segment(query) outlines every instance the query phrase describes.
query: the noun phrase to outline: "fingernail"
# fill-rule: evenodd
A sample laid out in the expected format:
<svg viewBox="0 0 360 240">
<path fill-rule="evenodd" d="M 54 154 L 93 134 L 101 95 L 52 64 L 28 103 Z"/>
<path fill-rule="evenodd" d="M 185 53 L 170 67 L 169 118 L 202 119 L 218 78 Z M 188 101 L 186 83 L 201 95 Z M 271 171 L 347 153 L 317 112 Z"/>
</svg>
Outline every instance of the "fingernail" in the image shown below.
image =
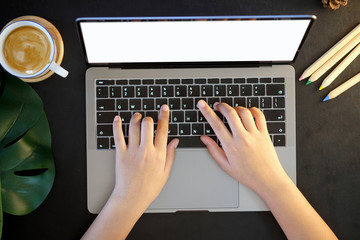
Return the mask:
<svg viewBox="0 0 360 240">
<path fill-rule="evenodd" d="M 164 106 L 163 104 L 161 108 L 162 110 L 163 111 L 168 111 L 169 109 L 169 108 L 165 103 Z"/>
<path fill-rule="evenodd" d="M 179 139 L 177 139 L 177 142 L 175 144 L 175 148 L 177 148 L 179 143 Z"/>
<path fill-rule="evenodd" d="M 114 122 L 117 122 L 115 123 L 119 122 L 120 117 L 117 115 L 116 117 L 115 115 Z"/>
<path fill-rule="evenodd" d="M 205 106 L 205 102 L 203 100 L 199 100 L 197 106 L 198 104 L 198 108 L 203 108 Z"/>
<path fill-rule="evenodd" d="M 216 109 L 219 104 L 219 102 L 215 102 L 213 105 L 213 108 Z"/>
</svg>

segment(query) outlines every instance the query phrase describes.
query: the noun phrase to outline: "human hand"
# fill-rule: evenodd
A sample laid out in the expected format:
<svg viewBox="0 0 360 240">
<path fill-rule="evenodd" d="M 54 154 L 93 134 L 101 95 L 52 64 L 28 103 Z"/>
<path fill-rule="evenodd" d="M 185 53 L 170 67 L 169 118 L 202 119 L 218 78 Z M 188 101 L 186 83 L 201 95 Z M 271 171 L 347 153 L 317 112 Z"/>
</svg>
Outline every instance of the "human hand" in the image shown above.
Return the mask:
<svg viewBox="0 0 360 240">
<path fill-rule="evenodd" d="M 207 120 L 222 144 L 222 148 L 219 147 L 214 140 L 207 136 L 202 136 L 201 139 L 208 149 L 209 152 L 223 170 L 239 182 L 251 188 L 260 194 L 267 188 L 278 178 L 289 179 L 280 163 L 268 133 L 265 117 L 259 109 L 255 108 L 248 109 L 241 107 L 231 107 L 225 103 L 218 103 L 214 104 L 214 109 L 219 111 L 227 120 L 230 126 L 231 132 L 227 129 L 223 123 L 209 106 L 203 100 L 199 100 L 198 106 L 202 114 Z"/>
<path fill-rule="evenodd" d="M 152 118 L 146 117 L 141 120 L 141 114 L 137 113 L 132 116 L 130 123 L 128 145 L 126 145 L 121 125 L 121 121 L 119 115 L 115 118 L 113 123 L 114 137 L 116 148 L 116 181 L 113 195 L 119 198 L 123 201 L 125 200 L 132 203 L 139 203 L 144 211 L 158 195 L 164 186 L 169 176 L 175 156 L 175 150 L 180 140 L 174 138 L 167 146 L 169 113 L 169 109 L 167 105 L 162 105 L 158 119 L 158 124 L 154 140 L 154 123 Z"/>
</svg>

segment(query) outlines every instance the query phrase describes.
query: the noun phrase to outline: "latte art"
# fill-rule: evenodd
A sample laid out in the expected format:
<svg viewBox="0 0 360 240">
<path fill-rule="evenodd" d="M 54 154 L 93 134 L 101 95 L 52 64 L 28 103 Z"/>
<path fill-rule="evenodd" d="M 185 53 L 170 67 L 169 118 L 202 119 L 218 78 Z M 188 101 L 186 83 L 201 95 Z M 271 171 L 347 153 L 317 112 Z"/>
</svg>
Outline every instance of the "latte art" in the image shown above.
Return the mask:
<svg viewBox="0 0 360 240">
<path fill-rule="evenodd" d="M 26 74 L 30 75 L 38 72 L 46 66 L 50 61 L 51 45 L 46 35 L 40 30 L 34 27 L 30 26 L 25 26 L 16 29 L 9 34 L 5 40 L 3 47 L 3 52 L 5 60 L 10 67 L 18 72 L 22 74 Z"/>
</svg>

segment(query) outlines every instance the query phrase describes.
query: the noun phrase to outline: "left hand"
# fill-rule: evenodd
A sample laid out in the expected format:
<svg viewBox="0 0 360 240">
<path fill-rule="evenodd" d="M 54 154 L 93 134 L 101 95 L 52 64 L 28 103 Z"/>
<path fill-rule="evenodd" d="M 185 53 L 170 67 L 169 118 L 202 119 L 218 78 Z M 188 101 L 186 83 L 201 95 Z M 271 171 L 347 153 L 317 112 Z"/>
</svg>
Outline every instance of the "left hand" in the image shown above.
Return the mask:
<svg viewBox="0 0 360 240">
<path fill-rule="evenodd" d="M 143 211 L 152 203 L 161 191 L 168 179 L 175 157 L 175 150 L 180 140 L 174 138 L 167 146 L 169 114 L 169 109 L 167 105 L 162 105 L 158 119 L 158 124 L 156 134 L 154 140 L 154 123 L 152 118 L 146 117 L 141 120 L 141 114 L 137 113 L 132 116 L 129 128 L 129 136 L 128 145 L 126 145 L 121 125 L 121 120 L 119 116 L 115 117 L 113 125 L 114 137 L 116 148 L 116 181 L 113 195 L 121 201 L 126 201 L 133 204 L 138 202 Z"/>
</svg>

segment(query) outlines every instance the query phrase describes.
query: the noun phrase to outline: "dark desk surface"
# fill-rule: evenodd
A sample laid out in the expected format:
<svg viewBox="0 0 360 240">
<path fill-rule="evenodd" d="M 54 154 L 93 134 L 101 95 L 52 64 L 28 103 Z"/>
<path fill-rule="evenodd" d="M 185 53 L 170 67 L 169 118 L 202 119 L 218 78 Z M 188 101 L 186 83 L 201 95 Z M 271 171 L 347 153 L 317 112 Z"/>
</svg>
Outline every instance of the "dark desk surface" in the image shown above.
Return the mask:
<svg viewBox="0 0 360 240">
<path fill-rule="evenodd" d="M 52 131 L 53 149 L 56 165 L 56 179 L 52 190 L 42 206 L 29 215 L 18 217 L 5 214 L 3 235 L 5 239 L 79 239 L 96 216 L 87 211 L 86 190 L 85 97 L 84 75 L 86 67 L 78 39 L 74 21 L 77 17 L 94 16 L 150 16 L 195 15 L 313 14 L 318 17 L 294 65 L 297 79 L 303 70 L 359 23 L 360 3 L 356 0 L 349 0 L 348 6 L 336 11 L 324 9 L 320 0 L 186 0 L 180 1 L 158 0 L 151 1 L 147 0 L 82 0 L 28 1 L 0 0 L 0 28 L 14 18 L 24 15 L 35 15 L 43 17 L 53 23 L 62 34 L 65 45 L 65 53 L 63 65 L 71 74 L 65 79 L 55 76 L 43 82 L 32 85 L 43 100 Z M 336 99 L 324 103 L 320 102 L 328 92 L 360 71 L 360 58 L 357 58 L 329 88 L 319 92 L 320 81 L 307 86 L 302 82 L 296 82 L 297 120 L 297 166 L 298 186 L 309 201 L 338 236 L 342 239 L 360 239 L 360 106 L 360 84 Z M 187 213 L 165 214 L 146 214 L 138 221 L 128 239 L 284 239 L 285 236 L 270 212 L 258 212 L 250 213 Z"/>
</svg>

